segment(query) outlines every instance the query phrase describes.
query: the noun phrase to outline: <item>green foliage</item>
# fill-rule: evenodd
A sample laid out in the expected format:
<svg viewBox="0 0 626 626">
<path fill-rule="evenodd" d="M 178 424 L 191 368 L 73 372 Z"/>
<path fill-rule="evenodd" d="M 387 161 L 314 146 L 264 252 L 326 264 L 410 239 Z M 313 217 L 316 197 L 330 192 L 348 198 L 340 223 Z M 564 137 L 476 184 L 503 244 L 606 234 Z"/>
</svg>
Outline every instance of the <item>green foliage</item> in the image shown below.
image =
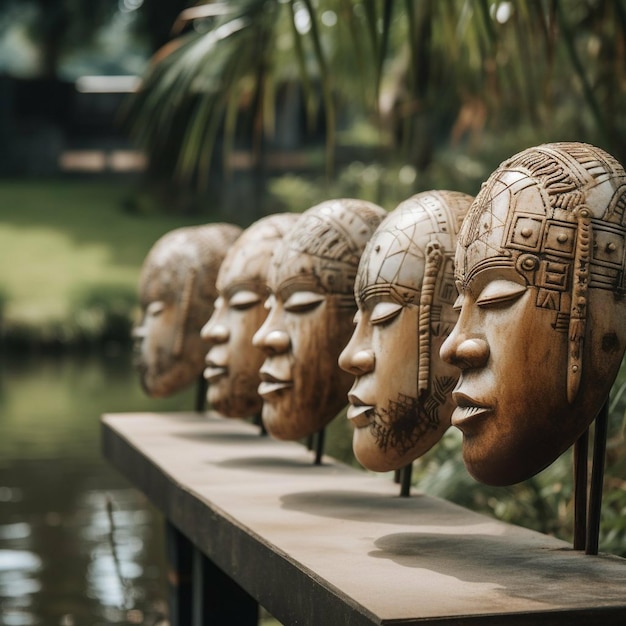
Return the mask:
<svg viewBox="0 0 626 626">
<path fill-rule="evenodd" d="M 626 363 L 623 362 L 610 396 L 606 470 L 600 534 L 600 547 L 604 550 L 626 556 L 626 429 Z"/>
<path fill-rule="evenodd" d="M 276 47 L 275 39 L 279 5 L 251 0 L 240 0 L 231 4 L 232 12 L 225 16 L 216 18 L 213 27 L 206 33 L 191 32 L 180 37 L 163 61 L 153 66 L 144 80 L 144 87 L 137 95 L 129 112 L 138 140 L 149 147 L 153 155 L 160 154 L 164 157 L 163 169 L 173 171 L 186 182 L 199 173 L 204 186 L 221 124 L 230 125 L 241 99 L 250 99 L 255 109 L 251 118 L 262 124 L 263 104 L 273 86 L 268 77 L 272 63 L 270 56 Z"/>
<path fill-rule="evenodd" d="M 2 10 L 4 19 L 0 23 L 0 36 L 16 24 L 21 24 L 26 34 L 38 48 L 40 60 L 40 73 L 46 78 L 56 78 L 57 76 L 61 59 L 77 48 L 86 49 L 99 29 L 110 22 L 117 8 L 117 3 L 113 3 L 108 0 L 93 0 L 87 3 L 76 0 L 4 0 Z"/>
<path fill-rule="evenodd" d="M 227 14 L 204 19 L 201 29 L 182 35 L 146 74 L 143 87 L 131 106 L 131 120 L 137 136 L 160 172 L 172 172 L 181 182 L 206 184 L 211 160 L 225 161 L 238 139 L 262 163 L 264 146 L 281 122 L 275 114 L 283 85 L 298 85 L 311 125 L 321 109 L 325 115 L 326 163 L 330 171 L 344 122 L 371 122 L 378 130 L 378 144 L 421 171 L 439 158 L 438 149 L 450 141 L 472 152 L 490 131 L 498 140 L 522 123 L 534 127 L 533 144 L 552 133 L 552 138 L 590 141 L 622 158 L 626 156 L 620 136 L 626 131 L 623 49 L 626 41 L 626 13 L 622 0 L 610 3 L 570 0 L 503 2 L 496 0 L 468 0 L 409 2 L 397 0 L 231 0 Z M 554 137 L 564 115 L 574 120 L 564 136 Z"/>
<path fill-rule="evenodd" d="M 409 164 L 395 164 L 387 165 L 379 162 L 367 163 L 355 161 L 340 169 L 332 180 L 324 176 L 287 174 L 271 179 L 268 183 L 269 203 L 273 206 L 279 206 L 287 210 L 299 212 L 330 198 L 349 197 L 367 200 L 378 204 L 389 210 L 393 209 L 399 203 L 420 190 L 433 189 L 452 189 L 470 192 L 477 188 L 482 177 L 489 173 L 484 164 L 468 156 L 449 153 L 426 171 L 419 171 Z"/>
<path fill-rule="evenodd" d="M 137 297 L 136 290 L 128 287 L 114 284 L 103 284 L 87 288 L 83 287 L 78 289 L 73 299 L 73 313 L 72 318 L 75 324 L 78 335 L 88 341 L 101 343 L 114 342 L 129 344 L 132 321 L 136 315 L 137 303 Z"/>
<path fill-rule="evenodd" d="M 0 339 L 4 348 L 13 352 L 34 352 L 47 351 L 60 352 L 91 349 L 117 350 L 130 347 L 132 322 L 136 318 L 137 302 L 136 290 L 125 285 L 113 284 L 102 284 L 91 286 L 80 286 L 75 289 L 69 304 L 70 313 L 67 318 L 46 321 L 36 326 L 18 319 L 8 322 Z"/>
</svg>

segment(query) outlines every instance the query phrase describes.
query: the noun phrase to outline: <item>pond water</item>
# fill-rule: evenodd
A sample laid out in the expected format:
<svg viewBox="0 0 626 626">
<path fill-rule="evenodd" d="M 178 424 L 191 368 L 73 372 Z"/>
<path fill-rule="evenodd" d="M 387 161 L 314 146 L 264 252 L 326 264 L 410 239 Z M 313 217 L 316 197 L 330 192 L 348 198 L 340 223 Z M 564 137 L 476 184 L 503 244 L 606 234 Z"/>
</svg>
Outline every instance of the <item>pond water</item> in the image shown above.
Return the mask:
<svg viewBox="0 0 626 626">
<path fill-rule="evenodd" d="M 167 400 L 154 400 L 143 395 L 126 354 L 104 358 L 33 358 L 17 361 L 4 358 L 0 370 L 0 623 L 6 626 L 130 624 L 166 624 L 166 593 L 162 543 L 163 521 L 159 513 L 100 455 L 99 417 L 102 412 L 157 410 L 190 410 L 193 406 L 193 390 Z"/>
<path fill-rule="evenodd" d="M 162 516 L 138 491 L 101 456 L 99 415 L 103 413 L 142 411 L 184 411 L 194 409 L 194 388 L 166 400 L 151 399 L 142 392 L 128 354 L 114 356 L 16 359 L 4 357 L 0 362 L 0 625 L 5 626 L 97 626 L 107 624 L 138 624 L 161 626 L 168 624 Z M 351 461 L 351 434 L 346 419 L 332 425 L 333 435 L 325 448 L 331 455 Z M 261 609 L 261 624 L 267 626 L 279 624 Z"/>
</svg>

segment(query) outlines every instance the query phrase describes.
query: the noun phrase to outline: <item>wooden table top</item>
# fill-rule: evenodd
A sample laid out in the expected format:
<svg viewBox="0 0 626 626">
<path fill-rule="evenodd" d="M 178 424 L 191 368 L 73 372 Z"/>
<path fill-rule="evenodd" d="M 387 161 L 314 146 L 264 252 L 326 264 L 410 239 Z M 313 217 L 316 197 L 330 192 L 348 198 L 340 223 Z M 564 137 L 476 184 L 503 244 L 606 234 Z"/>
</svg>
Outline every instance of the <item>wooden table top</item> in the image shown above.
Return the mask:
<svg viewBox="0 0 626 626">
<path fill-rule="evenodd" d="M 420 494 L 400 499 L 398 486 L 386 475 L 377 475 L 351 468 L 324 456 L 323 466 L 312 465 L 313 454 L 298 443 L 277 441 L 258 435 L 258 428 L 244 421 L 223 418 L 215 414 L 177 413 L 106 414 L 102 419 L 102 443 L 105 456 L 159 508 L 200 550 L 282 622 L 302 624 L 585 624 L 626 624 L 626 559 L 608 555 L 586 556 L 560 540 L 486 517 L 440 499 Z"/>
</svg>

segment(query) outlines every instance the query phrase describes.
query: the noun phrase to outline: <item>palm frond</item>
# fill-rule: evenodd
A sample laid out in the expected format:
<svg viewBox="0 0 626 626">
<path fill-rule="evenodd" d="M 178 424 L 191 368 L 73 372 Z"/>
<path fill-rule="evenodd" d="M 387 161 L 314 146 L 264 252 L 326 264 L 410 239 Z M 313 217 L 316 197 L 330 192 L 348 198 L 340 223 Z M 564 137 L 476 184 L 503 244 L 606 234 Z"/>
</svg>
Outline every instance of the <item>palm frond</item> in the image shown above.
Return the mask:
<svg viewBox="0 0 626 626">
<path fill-rule="evenodd" d="M 569 56 L 572 65 L 581 83 L 584 95 L 597 126 L 604 137 L 605 141 L 610 141 L 601 109 L 597 101 L 586 71 L 577 51 L 574 39 L 574 35 L 571 30 L 563 9 L 562 3 L 557 0 L 555 3 L 556 15 L 564 40 L 565 46 Z"/>
<path fill-rule="evenodd" d="M 330 175 L 333 169 L 335 141 L 335 106 L 333 98 L 332 83 L 332 78 L 324 52 L 322 48 L 320 35 L 317 23 L 317 17 L 313 6 L 311 0 L 302 0 L 309 13 L 311 24 L 311 28 L 310 33 L 316 58 L 319 66 L 326 117 L 326 163 L 327 173 Z"/>
<path fill-rule="evenodd" d="M 449 124 L 467 101 L 481 101 L 492 124 L 521 116 L 539 128 L 563 103 L 562 92 L 573 93 L 589 111 L 594 124 L 607 143 L 618 134 L 606 130 L 626 125 L 618 119 L 624 109 L 626 28 L 626 0 L 609 3 L 591 3 L 581 0 L 520 0 L 514 3 L 489 0 L 231 0 L 216 12 L 216 3 L 194 11 L 214 14 L 206 32 L 181 34 L 151 67 L 129 109 L 135 137 L 152 155 L 173 165 L 173 172 L 182 181 L 202 180 L 221 141 L 221 159 L 226 161 L 237 137 L 247 136 L 247 145 L 256 151 L 275 132 L 277 101 L 287 85 L 296 85 L 302 97 L 309 128 L 325 114 L 326 170 L 332 172 L 340 110 L 375 121 L 384 116 L 387 133 L 381 133 L 381 142 L 393 142 L 395 138 L 408 149 L 434 140 L 438 124 Z M 580 90 L 574 93 L 567 74 L 573 67 Z M 611 79 L 619 87 L 611 90 Z M 386 102 L 379 108 L 382 93 Z"/>
</svg>

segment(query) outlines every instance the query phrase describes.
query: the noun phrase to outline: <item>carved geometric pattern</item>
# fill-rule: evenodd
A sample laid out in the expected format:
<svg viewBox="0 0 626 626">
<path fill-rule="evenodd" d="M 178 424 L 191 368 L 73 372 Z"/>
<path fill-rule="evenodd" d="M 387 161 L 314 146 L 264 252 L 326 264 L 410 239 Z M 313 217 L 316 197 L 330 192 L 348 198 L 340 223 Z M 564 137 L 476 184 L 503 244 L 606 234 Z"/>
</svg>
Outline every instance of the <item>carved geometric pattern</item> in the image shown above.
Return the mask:
<svg viewBox="0 0 626 626">
<path fill-rule="evenodd" d="M 494 193 L 494 188 L 497 181 L 495 177 L 484 184 L 473 204 L 474 210 L 470 209 L 459 238 L 460 245 L 466 248 L 471 244 L 475 251 L 474 255 L 478 258 L 487 258 L 501 256 L 503 253 L 501 243 L 505 241 L 504 234 L 506 227 L 505 219 L 491 211 L 484 210 L 484 208 L 492 205 L 505 194 L 510 201 L 511 191 L 505 187 Z"/>
<path fill-rule="evenodd" d="M 379 448 L 384 451 L 391 447 L 400 457 L 416 446 L 426 433 L 439 428 L 439 407 L 444 404 L 457 382 L 456 377 L 437 377 L 433 382 L 433 388 L 430 394 L 422 394 L 421 399 L 399 394 L 396 400 L 390 401 L 388 408 L 377 409 L 375 418 L 370 425 L 371 432 Z"/>
<path fill-rule="evenodd" d="M 626 178 L 620 164 L 604 151 L 585 144 L 564 143 L 536 147 L 515 155 L 503 163 L 483 186 L 470 210 L 459 238 L 460 247 L 465 249 L 465 254 L 459 257 L 456 271 L 459 280 L 467 282 L 483 265 L 509 265 L 509 258 L 516 259 L 520 252 L 533 253 L 539 257 L 540 263 L 536 273 L 518 265 L 518 270 L 529 283 L 541 289 L 564 291 L 572 289 L 574 276 L 572 265 L 580 233 L 575 211 L 589 202 L 591 222 L 590 237 L 589 287 L 623 292 L 626 288 Z M 543 292 L 537 296 L 537 306 L 550 309 L 561 299 Z M 509 207 L 509 211 L 502 211 L 502 206 Z"/>
<path fill-rule="evenodd" d="M 431 341 L 433 328 L 441 328 L 443 303 L 450 304 L 455 300 L 453 288 L 453 253 L 455 245 L 454 234 L 471 201 L 471 197 L 457 192 L 435 191 L 415 195 L 400 204 L 369 242 L 363 255 L 357 277 L 355 290 L 358 302 L 363 303 L 374 297 L 390 298 L 404 306 L 410 304 L 418 305 L 418 352 L 417 383 L 418 395 L 428 390 L 430 383 Z"/>
<path fill-rule="evenodd" d="M 399 393 L 396 400 L 390 400 L 388 408 L 377 409 L 375 418 L 370 425 L 371 433 L 379 448 L 383 451 L 391 448 L 400 456 L 405 454 L 414 447 L 429 430 L 434 430 L 438 427 L 439 421 L 437 413 L 427 412 L 419 399 Z"/>
<path fill-rule="evenodd" d="M 357 279 L 357 293 L 362 301 L 381 285 L 393 287 L 392 291 L 402 303 L 418 303 L 422 286 L 422 276 L 426 261 L 426 250 L 429 244 L 439 239 L 443 252 L 443 273 L 448 272 L 448 280 L 437 280 L 437 299 L 441 298 L 445 302 L 453 302 L 456 297 L 453 282 L 453 256 L 455 243 L 452 233 L 457 232 L 457 227 L 465 214 L 469 196 L 456 192 L 426 192 L 410 198 L 395 210 L 401 213 L 392 226 L 384 232 L 385 236 L 374 237 L 363 256 Z M 402 211 L 406 212 L 406 220 L 401 217 Z"/>
<path fill-rule="evenodd" d="M 556 289 L 560 291 L 565 291 L 567 287 L 569 275 L 570 265 L 565 263 L 547 260 L 541 262 L 537 273 L 536 284 L 537 286 L 549 289 Z"/>
<path fill-rule="evenodd" d="M 553 254 L 557 256 L 561 256 L 567 258 L 573 258 L 576 236 L 576 226 L 573 224 L 548 220 L 547 227 L 543 249 L 546 254 Z"/>
<path fill-rule="evenodd" d="M 284 237 L 280 252 L 274 257 L 273 266 L 281 276 L 280 289 L 288 289 L 292 282 L 295 290 L 303 282 L 309 282 L 320 291 L 336 295 L 338 306 L 354 307 L 354 282 L 359 261 L 366 243 L 386 213 L 383 209 L 369 202 L 352 199 L 328 200 L 309 209 L 301 215 L 294 228 Z"/>
<path fill-rule="evenodd" d="M 539 288 L 537 292 L 536 304 L 539 308 L 543 308 L 551 310 L 559 311 L 560 307 L 560 295 L 558 292 L 545 289 Z"/>
<path fill-rule="evenodd" d="M 510 240 L 508 246 L 521 250 L 539 252 L 542 236 L 543 219 L 540 219 L 535 216 L 522 215 L 518 214 L 515 218 L 514 224 L 511 230 Z"/>
</svg>

